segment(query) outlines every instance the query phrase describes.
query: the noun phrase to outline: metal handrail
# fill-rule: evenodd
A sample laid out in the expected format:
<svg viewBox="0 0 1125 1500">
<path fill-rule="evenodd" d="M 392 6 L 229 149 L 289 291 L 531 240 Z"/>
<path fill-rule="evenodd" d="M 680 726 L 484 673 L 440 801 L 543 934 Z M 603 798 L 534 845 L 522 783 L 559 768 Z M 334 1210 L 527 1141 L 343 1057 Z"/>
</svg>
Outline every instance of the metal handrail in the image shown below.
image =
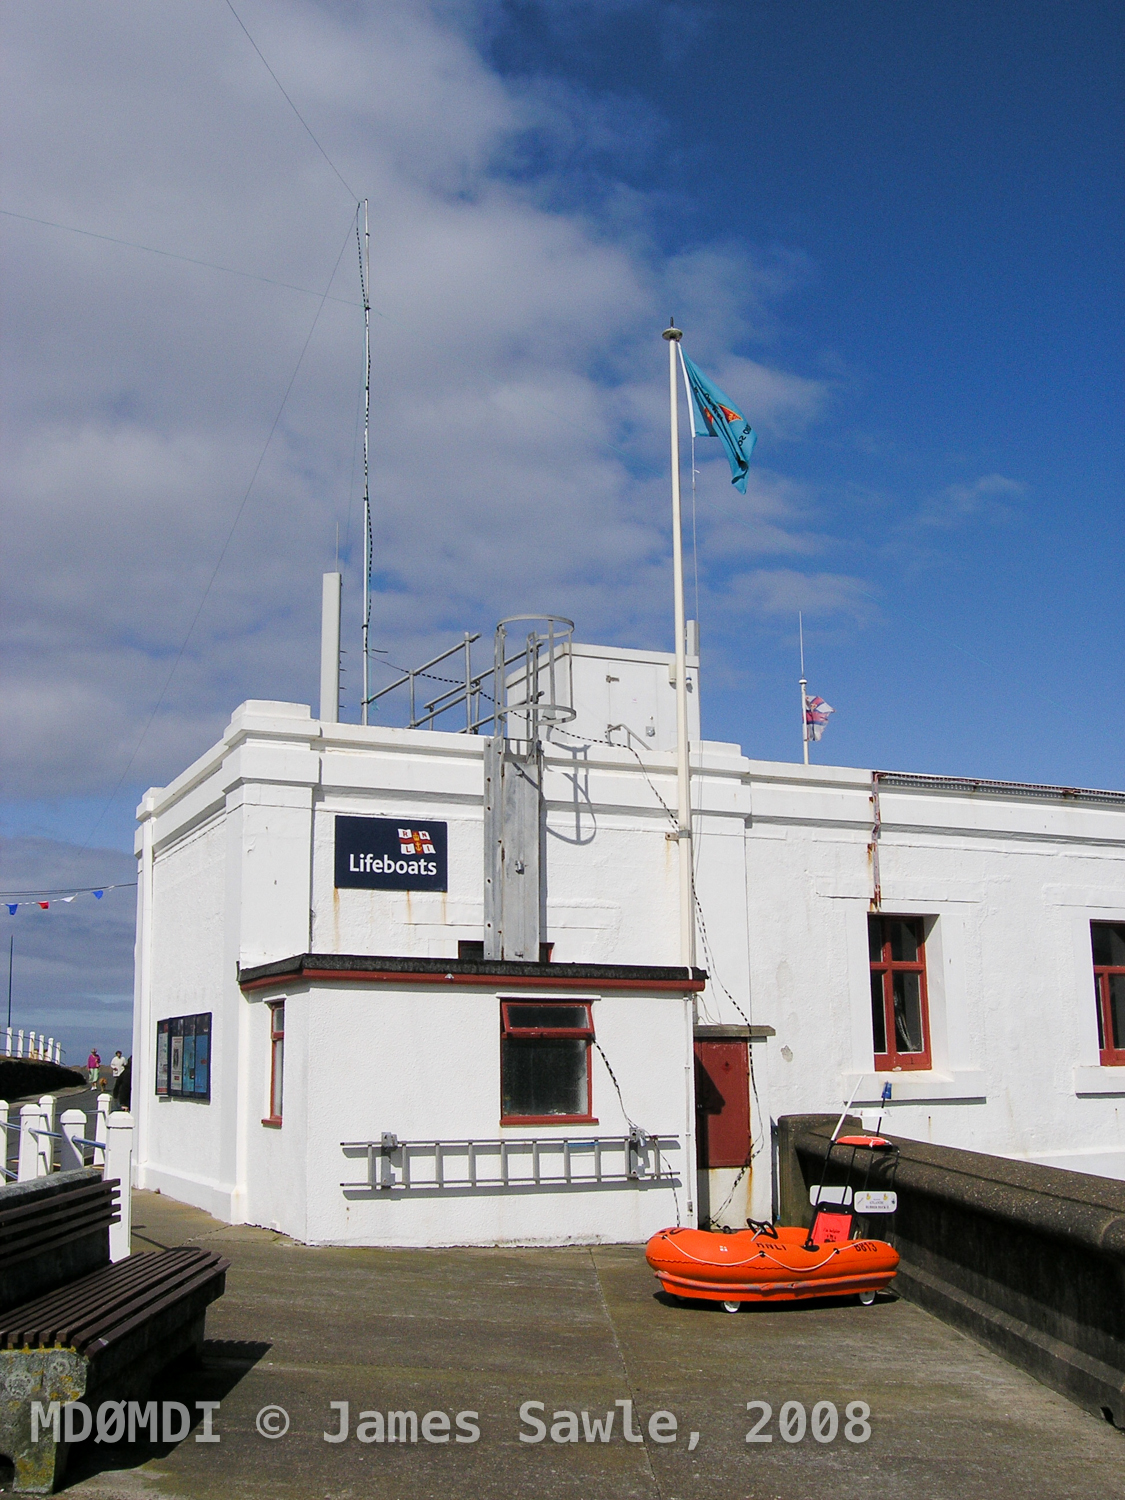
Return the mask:
<svg viewBox="0 0 1125 1500">
<path fill-rule="evenodd" d="M 417 720 L 415 702 L 415 677 L 426 675 L 430 668 L 440 664 L 462 650 L 465 655 L 465 684 L 458 683 L 451 691 L 456 694 L 465 693 L 467 703 L 471 697 L 471 644 L 480 638 L 480 632 L 472 634 L 465 632 L 461 642 L 428 661 L 418 668 L 409 670 L 383 689 L 369 697 L 368 704 L 373 703 L 404 685 L 408 685 L 410 697 L 410 721 L 407 727 L 418 728 L 426 719 Z M 467 720 L 472 715 L 467 711 Z M 441 696 L 449 696 L 448 692 Z"/>
<path fill-rule="evenodd" d="M 465 726 L 460 732 L 474 735 L 490 724 L 495 735 L 508 735 L 507 718 L 526 718 L 530 741 L 537 740 L 539 718 L 554 724 L 571 721 L 576 715 L 570 701 L 573 692 L 569 660 L 575 622 L 557 615 L 515 615 L 500 621 L 496 629 L 492 664 L 485 672 L 473 674 L 470 646 L 480 639 L 480 633 L 464 632 L 463 640 L 416 668 L 401 673 L 395 680 L 366 699 L 369 705 L 406 686 L 409 692 L 409 729 L 434 728 L 437 718 L 465 703 Z M 430 670 L 460 653 L 464 654 L 464 676 L 426 702 L 421 716 L 417 712 L 416 679 L 432 675 Z M 524 702 L 511 704 L 507 703 L 508 669 L 523 662 L 523 675 L 516 678 L 524 684 Z M 524 641 L 508 655 L 507 627 L 517 624 L 546 625 L 544 635 L 532 628 Z M 558 692 L 558 675 L 563 657 L 567 658 L 566 672 L 569 689 L 564 698 Z M 494 690 L 489 694 L 483 685 L 491 676 Z M 543 679 L 548 685 L 544 691 L 539 685 Z"/>
</svg>

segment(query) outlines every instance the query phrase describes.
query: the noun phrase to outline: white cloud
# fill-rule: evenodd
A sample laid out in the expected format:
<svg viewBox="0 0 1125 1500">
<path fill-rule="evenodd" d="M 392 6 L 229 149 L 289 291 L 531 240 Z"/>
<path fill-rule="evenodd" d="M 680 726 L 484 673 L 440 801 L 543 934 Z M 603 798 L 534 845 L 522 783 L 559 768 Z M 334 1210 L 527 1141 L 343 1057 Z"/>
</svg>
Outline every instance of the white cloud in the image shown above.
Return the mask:
<svg viewBox="0 0 1125 1500">
<path fill-rule="evenodd" d="M 731 353 L 731 341 L 767 329 L 772 305 L 808 268 L 780 252 L 754 257 L 735 245 L 701 246 L 666 263 L 649 242 L 644 198 L 613 180 L 605 112 L 590 120 L 589 201 L 577 202 L 560 166 L 582 149 L 583 98 L 501 81 L 446 11 L 418 5 L 339 9 L 244 2 L 239 11 L 345 179 L 371 198 L 375 364 L 372 446 L 378 639 L 403 660 L 519 608 L 572 614 L 584 636 L 662 640 L 667 616 L 665 347 L 657 334 L 670 310 L 699 331 L 694 347 L 767 436 L 801 433 L 824 411 L 828 386 Z M 222 551 L 318 305 L 315 298 L 40 226 L 6 220 L 8 457 L 5 481 L 5 775 L 9 796 L 95 795 L 114 785 L 152 712 Z M 318 573 L 333 564 L 336 523 L 351 548 L 345 605 L 356 645 L 359 510 L 354 451 L 361 326 L 348 197 L 225 9 L 156 3 L 87 7 L 46 3 L 9 11 L 3 200 L 14 210 L 323 290 L 343 244 L 331 301 L 322 310 L 281 421 L 182 660 L 129 781 L 164 781 L 204 747 L 243 696 L 309 698 L 315 683 Z M 807 496 L 763 470 L 747 503 L 754 552 L 805 554 L 819 549 Z M 723 606 L 769 613 L 800 575 L 751 573 L 720 590 Z M 721 503 L 706 520 L 718 560 L 743 554 Z M 515 169 L 530 138 L 544 145 L 536 173 Z"/>
<path fill-rule="evenodd" d="M 1020 503 L 1028 493 L 1028 485 L 993 472 L 972 482 L 949 485 L 924 505 L 918 517 L 920 524 L 937 528 L 952 528 L 965 523 L 976 521 L 992 525 L 1004 524 L 1018 517 L 1021 512 Z"/>
<path fill-rule="evenodd" d="M 788 569 L 760 569 L 733 577 L 724 593 L 729 613 L 739 613 L 749 610 L 760 616 L 794 620 L 799 610 L 809 619 L 826 619 L 835 616 L 849 617 L 858 624 L 869 623 L 876 615 L 879 607 L 866 580 L 843 574 L 827 573 L 803 573 Z"/>
</svg>

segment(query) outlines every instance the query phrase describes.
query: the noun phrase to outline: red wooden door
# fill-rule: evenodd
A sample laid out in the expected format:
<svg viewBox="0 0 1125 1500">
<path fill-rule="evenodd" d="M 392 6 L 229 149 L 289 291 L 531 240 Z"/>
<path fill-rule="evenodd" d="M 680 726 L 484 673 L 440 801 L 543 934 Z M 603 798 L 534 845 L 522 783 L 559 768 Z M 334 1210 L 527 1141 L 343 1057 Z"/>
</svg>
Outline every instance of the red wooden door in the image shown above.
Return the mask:
<svg viewBox="0 0 1125 1500">
<path fill-rule="evenodd" d="M 745 1041 L 723 1040 L 696 1040 L 694 1044 L 695 1059 L 697 1143 L 697 1164 L 701 1168 L 742 1167 L 749 1161 L 751 1148 L 748 1065 L 748 1045 Z"/>
</svg>

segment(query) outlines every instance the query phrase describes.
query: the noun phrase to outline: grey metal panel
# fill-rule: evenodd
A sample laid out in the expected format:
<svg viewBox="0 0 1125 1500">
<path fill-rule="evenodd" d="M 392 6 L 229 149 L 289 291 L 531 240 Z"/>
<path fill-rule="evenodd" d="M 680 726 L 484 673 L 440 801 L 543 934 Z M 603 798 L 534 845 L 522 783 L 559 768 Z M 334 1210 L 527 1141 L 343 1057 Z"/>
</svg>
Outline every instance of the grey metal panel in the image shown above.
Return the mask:
<svg viewBox="0 0 1125 1500">
<path fill-rule="evenodd" d="M 502 895 L 502 959 L 534 961 L 538 958 L 540 938 L 540 868 L 541 750 L 538 744 L 526 759 L 506 751 L 503 760 L 503 841 L 501 852 Z"/>
<path fill-rule="evenodd" d="M 507 742 L 497 736 L 487 742 L 484 760 L 484 957 L 493 960 L 538 961 L 540 939 L 541 831 L 542 813 L 542 753 L 538 745 L 526 756 L 513 754 Z"/>
</svg>

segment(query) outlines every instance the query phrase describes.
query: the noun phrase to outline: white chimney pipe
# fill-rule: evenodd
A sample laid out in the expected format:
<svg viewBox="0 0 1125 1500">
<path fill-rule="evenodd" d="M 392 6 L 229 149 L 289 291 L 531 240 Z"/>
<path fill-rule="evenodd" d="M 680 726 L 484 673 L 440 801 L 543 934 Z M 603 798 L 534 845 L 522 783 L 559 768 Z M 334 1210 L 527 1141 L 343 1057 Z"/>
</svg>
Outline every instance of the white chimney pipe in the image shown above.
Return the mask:
<svg viewBox="0 0 1125 1500">
<path fill-rule="evenodd" d="M 321 653 L 320 676 L 320 718 L 321 722 L 336 723 L 339 719 L 339 677 L 342 575 L 338 572 L 323 574 Z"/>
</svg>

